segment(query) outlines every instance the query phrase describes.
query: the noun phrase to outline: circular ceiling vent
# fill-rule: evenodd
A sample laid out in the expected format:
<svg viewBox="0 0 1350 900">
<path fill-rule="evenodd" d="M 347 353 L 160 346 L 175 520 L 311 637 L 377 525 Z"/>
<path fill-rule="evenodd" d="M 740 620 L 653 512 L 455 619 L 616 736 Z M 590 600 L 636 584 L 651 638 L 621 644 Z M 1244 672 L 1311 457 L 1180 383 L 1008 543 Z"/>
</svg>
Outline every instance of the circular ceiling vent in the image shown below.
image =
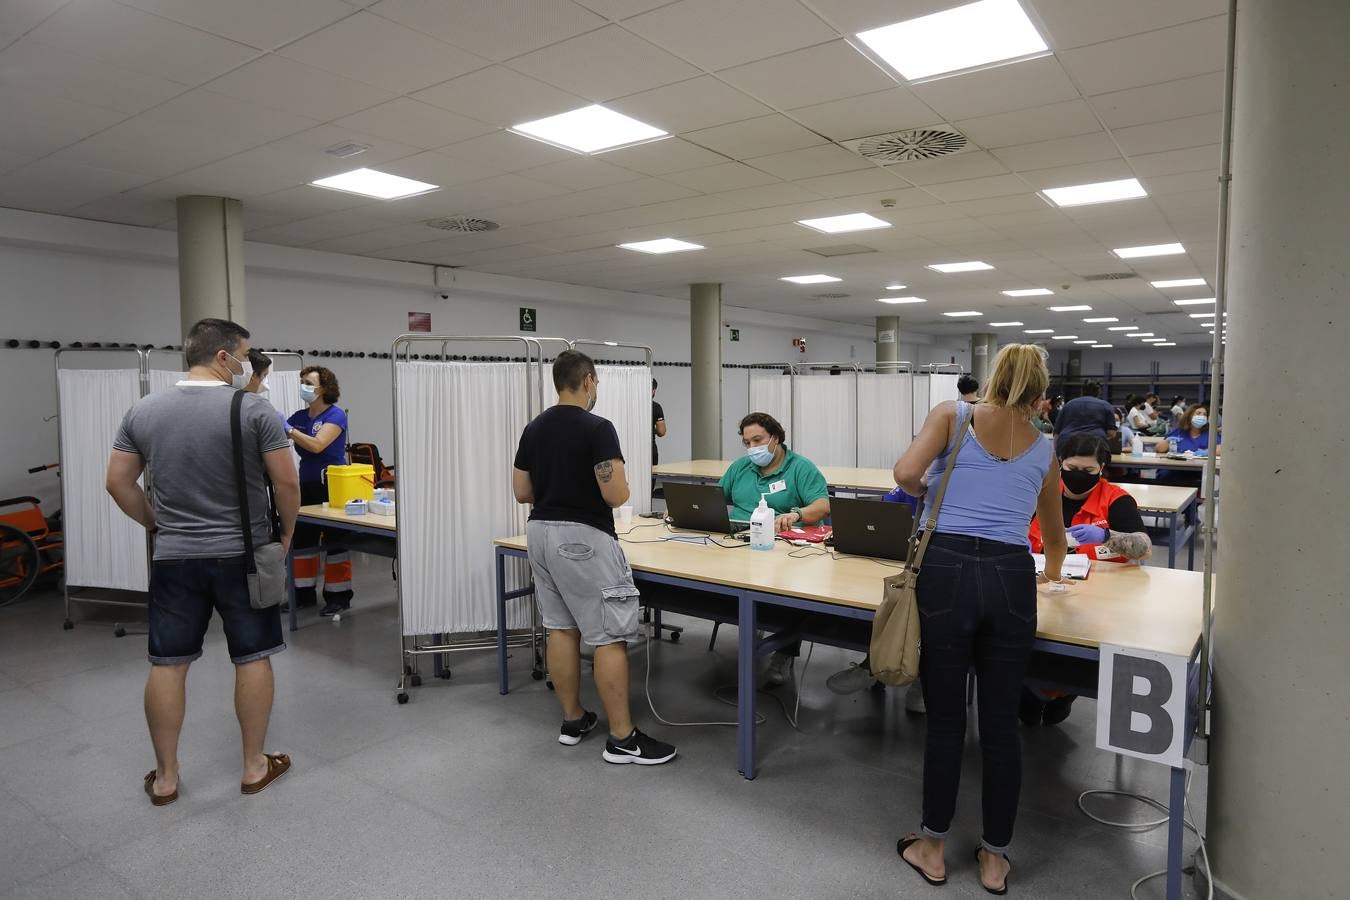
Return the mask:
<svg viewBox="0 0 1350 900">
<path fill-rule="evenodd" d="M 959 152 L 967 147 L 968 141 L 964 135 L 953 130 L 924 128 L 914 129 L 868 138 L 858 143 L 858 152 L 865 157 L 890 162 L 914 161 L 930 159 Z"/>
<path fill-rule="evenodd" d="M 498 223 L 479 218 L 464 216 L 451 216 L 428 220 L 422 223 L 429 227 L 452 232 L 463 233 L 478 233 L 494 231 L 501 227 Z"/>
</svg>

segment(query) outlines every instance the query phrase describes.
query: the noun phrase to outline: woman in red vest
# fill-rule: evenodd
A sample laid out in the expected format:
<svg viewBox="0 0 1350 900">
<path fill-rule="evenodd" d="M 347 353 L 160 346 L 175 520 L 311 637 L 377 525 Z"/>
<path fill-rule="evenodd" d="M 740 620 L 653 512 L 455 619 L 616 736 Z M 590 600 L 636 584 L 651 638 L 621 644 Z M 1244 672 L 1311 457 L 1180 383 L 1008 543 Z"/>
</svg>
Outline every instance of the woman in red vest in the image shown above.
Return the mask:
<svg viewBox="0 0 1350 900">
<path fill-rule="evenodd" d="M 1145 559 L 1151 555 L 1152 543 L 1146 531 L 1135 500 L 1122 488 L 1105 480 L 1104 470 L 1111 458 L 1107 443 L 1093 433 L 1077 433 L 1064 436 L 1057 449 L 1061 470 L 1063 518 L 1069 534 L 1078 545 L 1070 550 L 1097 560 L 1122 563 Z M 1020 717 L 1026 725 L 1056 725 L 1068 717 L 1075 696 L 1023 687 Z M 1028 532 L 1033 553 L 1042 553 L 1043 544 L 1039 521 L 1033 517 Z"/>
</svg>

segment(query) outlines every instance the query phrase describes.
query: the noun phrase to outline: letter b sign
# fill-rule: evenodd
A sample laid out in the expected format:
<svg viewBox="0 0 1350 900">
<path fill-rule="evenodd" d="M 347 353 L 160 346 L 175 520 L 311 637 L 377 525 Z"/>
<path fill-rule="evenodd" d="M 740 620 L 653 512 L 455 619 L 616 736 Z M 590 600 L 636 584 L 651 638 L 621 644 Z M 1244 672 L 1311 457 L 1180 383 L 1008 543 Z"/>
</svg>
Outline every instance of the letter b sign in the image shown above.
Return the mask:
<svg viewBox="0 0 1350 900">
<path fill-rule="evenodd" d="M 1186 658 L 1102 644 L 1099 668 L 1097 742 L 1099 748 L 1176 767 L 1184 764 L 1184 754 L 1187 662 Z"/>
</svg>

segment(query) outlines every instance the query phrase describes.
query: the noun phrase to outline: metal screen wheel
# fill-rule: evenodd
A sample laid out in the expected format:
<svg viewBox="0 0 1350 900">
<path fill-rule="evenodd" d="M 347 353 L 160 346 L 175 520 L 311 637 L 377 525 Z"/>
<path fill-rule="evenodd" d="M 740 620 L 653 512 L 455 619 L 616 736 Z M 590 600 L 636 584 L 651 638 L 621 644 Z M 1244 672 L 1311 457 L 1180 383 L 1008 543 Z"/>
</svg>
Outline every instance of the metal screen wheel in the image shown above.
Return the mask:
<svg viewBox="0 0 1350 900">
<path fill-rule="evenodd" d="M 399 692 L 396 696 L 397 704 L 402 705 L 407 704 L 409 700 L 409 695 L 405 692 Z"/>
</svg>

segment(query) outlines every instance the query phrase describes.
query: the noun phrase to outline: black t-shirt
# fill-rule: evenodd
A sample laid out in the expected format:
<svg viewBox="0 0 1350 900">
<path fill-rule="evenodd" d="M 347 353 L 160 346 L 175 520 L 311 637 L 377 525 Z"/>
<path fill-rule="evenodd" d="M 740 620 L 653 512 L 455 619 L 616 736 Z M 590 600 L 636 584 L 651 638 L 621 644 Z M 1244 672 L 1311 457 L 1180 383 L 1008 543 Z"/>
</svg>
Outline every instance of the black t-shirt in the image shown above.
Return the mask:
<svg viewBox="0 0 1350 900">
<path fill-rule="evenodd" d="M 656 423 L 664 420 L 664 415 L 662 407 L 657 401 L 653 400 L 652 405 L 653 438 L 652 441 L 652 465 L 658 464 L 658 456 Z"/>
<path fill-rule="evenodd" d="M 613 512 L 601 494 L 594 470 L 595 465 L 608 460 L 623 459 L 617 434 L 611 422 L 576 406 L 557 405 L 540 414 L 524 429 L 514 463 L 515 468 L 530 473 L 535 500 L 530 519 L 537 521 L 565 521 L 589 525 L 614 536 Z"/>
<path fill-rule="evenodd" d="M 1145 531 L 1145 526 L 1135 501 L 1129 494 L 1116 499 L 1109 507 L 1107 516 L 1109 530 L 1124 533 L 1137 533 Z M 1087 498 L 1077 499 L 1062 495 L 1064 521 L 1067 526 L 1081 509 Z"/>
</svg>

